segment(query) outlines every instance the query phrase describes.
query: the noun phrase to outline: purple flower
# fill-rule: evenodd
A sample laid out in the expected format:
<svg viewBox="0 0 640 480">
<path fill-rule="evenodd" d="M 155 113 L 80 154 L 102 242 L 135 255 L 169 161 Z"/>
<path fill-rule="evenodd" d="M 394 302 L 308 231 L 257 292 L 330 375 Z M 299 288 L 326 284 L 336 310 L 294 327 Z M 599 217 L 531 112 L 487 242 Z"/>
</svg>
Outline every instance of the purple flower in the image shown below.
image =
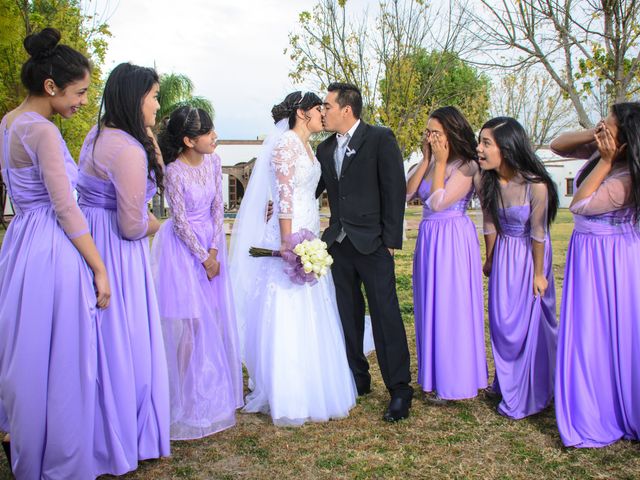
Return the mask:
<svg viewBox="0 0 640 480">
<path fill-rule="evenodd" d="M 305 273 L 299 256 L 292 251 L 299 244 L 306 240 L 311 241 L 318 237 L 306 228 L 299 231 L 288 235 L 285 239 L 285 243 L 287 248 L 281 255 L 285 263 L 285 272 L 290 278 L 292 282 L 300 285 L 307 283 L 313 285 L 318 282 L 316 276 L 313 272 Z"/>
</svg>

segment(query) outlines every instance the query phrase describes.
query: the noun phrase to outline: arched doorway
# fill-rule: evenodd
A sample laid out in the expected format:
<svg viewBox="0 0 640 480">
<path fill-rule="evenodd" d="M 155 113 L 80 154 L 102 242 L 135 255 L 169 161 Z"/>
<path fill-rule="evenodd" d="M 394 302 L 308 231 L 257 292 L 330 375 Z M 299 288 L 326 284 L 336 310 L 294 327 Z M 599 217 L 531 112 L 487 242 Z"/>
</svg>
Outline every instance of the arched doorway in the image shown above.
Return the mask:
<svg viewBox="0 0 640 480">
<path fill-rule="evenodd" d="M 244 196 L 245 188 L 241 180 L 229 173 L 228 185 L 229 199 L 229 205 L 228 203 L 229 210 L 234 210 L 239 208 L 241 201 Z"/>
<path fill-rule="evenodd" d="M 238 209 L 248 184 L 249 179 L 255 163 L 255 158 L 247 162 L 241 162 L 233 166 L 227 167 L 222 167 L 222 173 L 228 175 L 228 210 L 232 211 Z"/>
</svg>

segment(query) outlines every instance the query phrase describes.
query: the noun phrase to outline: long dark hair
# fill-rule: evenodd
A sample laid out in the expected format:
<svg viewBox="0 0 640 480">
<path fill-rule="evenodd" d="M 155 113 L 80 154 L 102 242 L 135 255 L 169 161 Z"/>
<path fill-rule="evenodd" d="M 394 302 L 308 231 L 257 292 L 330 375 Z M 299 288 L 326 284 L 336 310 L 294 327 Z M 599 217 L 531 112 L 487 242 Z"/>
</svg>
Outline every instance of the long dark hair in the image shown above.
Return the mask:
<svg viewBox="0 0 640 480">
<path fill-rule="evenodd" d="M 289 128 L 293 129 L 296 122 L 296 114 L 298 109 L 302 109 L 305 113 L 318 105 L 322 105 L 322 101 L 315 93 L 311 92 L 302 93 L 301 91 L 296 91 L 287 95 L 283 101 L 272 108 L 271 112 L 274 123 L 278 123 L 281 120 L 288 119 Z"/>
<path fill-rule="evenodd" d="M 129 63 L 122 63 L 113 69 L 106 82 L 100 107 L 97 137 L 100 133 L 100 129 L 105 126 L 119 129 L 125 131 L 142 144 L 147 155 L 148 165 L 148 175 L 161 190 L 163 175 L 162 169 L 158 160 L 155 146 L 153 141 L 149 136 L 145 127 L 142 109 L 142 103 L 145 96 L 159 80 L 158 74 L 152 68 L 136 66 Z"/>
<path fill-rule="evenodd" d="M 617 141 L 618 145 L 622 145 L 626 144 L 626 147 L 615 161 L 626 163 L 630 173 L 631 181 L 631 188 L 630 197 L 634 212 L 634 221 L 640 220 L 640 102 L 625 102 L 615 104 L 611 107 L 611 111 L 617 122 L 618 128 Z M 578 187 L 595 167 L 600 158 L 596 157 L 583 169 L 576 182 Z"/>
<path fill-rule="evenodd" d="M 557 188 L 541 161 L 535 153 L 525 130 L 518 121 L 510 117 L 497 117 L 485 122 L 480 131 L 487 129 L 491 130 L 495 141 L 500 150 L 502 160 L 514 171 L 521 174 L 526 181 L 532 183 L 544 183 L 547 187 L 548 208 L 547 213 L 547 226 L 549 226 L 556 217 L 559 201 Z M 498 172 L 494 170 L 487 170 L 482 172 L 481 183 L 481 199 L 485 210 L 489 212 L 494 221 L 497 233 L 502 233 L 499 215 L 499 202 L 502 203 Z"/>
<path fill-rule="evenodd" d="M 158 137 L 159 144 L 165 165 L 175 161 L 185 147 L 184 138 L 185 136 L 192 139 L 202 135 L 207 134 L 213 130 L 213 123 L 211 118 L 205 110 L 188 106 L 183 106 L 176 109 L 172 112 L 168 121 L 161 130 Z"/>
<path fill-rule="evenodd" d="M 90 61 L 82 54 L 69 46 L 59 43 L 61 35 L 58 30 L 51 28 L 46 28 L 41 31 L 27 36 L 22 44 L 31 57 L 21 67 L 21 81 L 31 94 L 44 95 L 44 80 L 51 78 L 59 89 L 63 89 L 70 83 L 83 79 L 85 75 L 91 71 Z"/>
<path fill-rule="evenodd" d="M 475 135 L 472 128 L 467 120 L 458 109 L 452 106 L 446 106 L 437 109 L 428 117 L 437 120 L 441 123 L 445 134 L 448 140 L 450 151 L 450 159 L 459 159 L 466 163 L 476 159 L 476 151 L 477 143 Z"/>
</svg>

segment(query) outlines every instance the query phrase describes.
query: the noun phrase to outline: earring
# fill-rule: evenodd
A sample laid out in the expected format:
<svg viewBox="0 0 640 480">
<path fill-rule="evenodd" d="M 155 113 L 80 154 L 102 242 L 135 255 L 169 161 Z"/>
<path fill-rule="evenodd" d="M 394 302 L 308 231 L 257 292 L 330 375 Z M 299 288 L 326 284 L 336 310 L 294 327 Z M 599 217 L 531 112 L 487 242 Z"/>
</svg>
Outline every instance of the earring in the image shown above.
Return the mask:
<svg viewBox="0 0 640 480">
<path fill-rule="evenodd" d="M 51 91 L 49 92 L 51 96 L 55 96 L 55 92 L 53 91 Z"/>
</svg>

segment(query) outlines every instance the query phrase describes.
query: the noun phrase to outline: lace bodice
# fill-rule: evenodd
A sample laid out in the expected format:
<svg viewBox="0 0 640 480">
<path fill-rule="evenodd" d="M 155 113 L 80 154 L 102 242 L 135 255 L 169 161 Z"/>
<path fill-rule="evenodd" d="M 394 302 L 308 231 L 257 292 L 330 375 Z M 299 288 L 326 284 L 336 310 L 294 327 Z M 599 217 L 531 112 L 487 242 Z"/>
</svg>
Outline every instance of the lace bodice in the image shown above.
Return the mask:
<svg viewBox="0 0 640 480">
<path fill-rule="evenodd" d="M 293 131 L 289 130 L 283 134 L 273 152 L 270 166 L 271 178 L 271 187 L 274 203 L 274 213 L 266 232 L 267 240 L 279 239 L 279 218 L 287 218 L 292 220 L 292 233 L 305 228 L 319 235 L 319 218 L 318 203 L 315 196 L 315 191 L 321 175 L 321 169 L 317 159 L 309 157 L 307 148 Z"/>
<path fill-rule="evenodd" d="M 206 155 L 201 165 L 194 167 L 177 160 L 168 165 L 164 181 L 165 191 L 171 211 L 174 232 L 185 244 L 191 253 L 202 262 L 208 258 L 208 249 L 220 249 L 220 243 L 224 241 L 223 228 L 223 213 L 221 160 L 217 154 Z M 198 236 L 210 239 L 204 245 Z"/>
</svg>

